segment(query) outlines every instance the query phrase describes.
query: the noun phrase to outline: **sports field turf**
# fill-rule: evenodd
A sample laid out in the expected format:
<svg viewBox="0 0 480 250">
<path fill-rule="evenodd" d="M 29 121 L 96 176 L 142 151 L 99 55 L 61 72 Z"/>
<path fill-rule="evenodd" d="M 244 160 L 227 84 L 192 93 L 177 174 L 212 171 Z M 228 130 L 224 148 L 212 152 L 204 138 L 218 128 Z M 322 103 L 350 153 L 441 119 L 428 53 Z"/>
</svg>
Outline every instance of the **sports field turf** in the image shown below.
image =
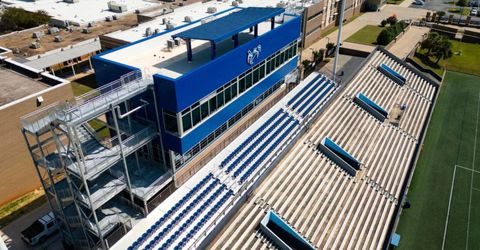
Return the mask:
<svg viewBox="0 0 480 250">
<path fill-rule="evenodd" d="M 397 231 L 402 237 L 399 249 L 455 249 L 480 249 L 480 77 L 453 72 L 447 72 L 446 77 L 442 85 L 433 115 L 408 194 L 412 207 L 403 211 Z"/>
</svg>

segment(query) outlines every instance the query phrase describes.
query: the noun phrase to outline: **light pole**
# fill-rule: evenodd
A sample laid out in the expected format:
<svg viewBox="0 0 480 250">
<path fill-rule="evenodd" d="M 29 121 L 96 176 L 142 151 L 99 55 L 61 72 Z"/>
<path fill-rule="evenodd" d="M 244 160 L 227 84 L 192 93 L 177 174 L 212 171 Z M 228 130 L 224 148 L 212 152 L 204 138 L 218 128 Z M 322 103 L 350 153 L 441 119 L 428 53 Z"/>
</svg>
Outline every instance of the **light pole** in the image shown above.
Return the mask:
<svg viewBox="0 0 480 250">
<path fill-rule="evenodd" d="M 341 45 L 341 31 L 342 33 L 344 15 L 345 3 L 346 0 L 340 0 L 341 2 L 341 6 L 339 16 L 339 26 L 337 38 L 337 44 L 335 54 L 333 69 L 333 80 L 335 83 L 336 79 L 336 74 L 339 54 L 339 50 Z"/>
</svg>

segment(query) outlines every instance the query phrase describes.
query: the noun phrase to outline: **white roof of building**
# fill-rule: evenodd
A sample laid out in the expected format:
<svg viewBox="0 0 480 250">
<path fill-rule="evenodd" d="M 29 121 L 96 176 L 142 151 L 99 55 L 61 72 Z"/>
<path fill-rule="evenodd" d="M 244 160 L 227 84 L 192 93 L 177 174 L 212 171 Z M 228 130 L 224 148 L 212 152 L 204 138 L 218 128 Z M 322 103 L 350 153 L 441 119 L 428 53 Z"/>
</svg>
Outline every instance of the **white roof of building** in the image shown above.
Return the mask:
<svg viewBox="0 0 480 250">
<path fill-rule="evenodd" d="M 67 3 L 62 1 L 54 0 L 29 1 L 15 0 L 5 0 L 1 3 L 7 6 L 19 7 L 32 12 L 43 10 L 56 19 L 63 20 L 68 20 L 83 25 L 93 21 L 104 20 L 106 16 L 119 15 L 119 13 L 115 13 L 108 10 L 108 2 L 112 0 L 81 0 L 76 3 Z M 139 0 L 115 0 L 116 3 L 127 5 L 128 11 L 121 14 L 129 13 L 133 13 L 136 9 L 140 10 L 162 5 L 159 3 L 151 1 Z"/>
<path fill-rule="evenodd" d="M 141 25 L 135 28 L 122 32 L 117 32 L 110 35 L 111 37 L 132 42 L 145 37 L 147 27 L 152 31 L 158 28 L 160 33 L 166 32 L 158 36 L 104 55 L 101 57 L 103 58 L 138 68 L 142 71 L 145 76 L 156 74 L 161 74 L 173 78 L 177 78 L 193 69 L 210 61 L 210 55 L 209 42 L 200 40 L 192 39 L 193 57 L 191 64 L 187 62 L 186 44 L 180 39 L 181 44 L 171 49 L 167 49 L 167 41 L 172 40 L 172 35 L 198 26 L 202 24 L 199 20 L 214 18 L 220 18 L 240 9 L 232 6 L 231 1 L 220 2 L 215 1 L 204 3 L 197 3 L 176 9 L 173 13 L 161 16 L 156 20 Z M 245 0 L 239 7 L 250 7 L 254 6 L 267 7 L 272 7 L 283 1 L 273 0 Z M 231 49 L 234 44 L 228 41 L 217 44 L 217 57 Z M 167 33 L 166 24 L 161 24 L 162 18 L 167 18 L 169 22 L 177 27 L 186 25 Z M 271 25 L 267 22 L 259 23 L 259 35 L 269 31 Z M 247 33 L 240 33 L 240 44 L 249 38 Z M 210 14 L 206 12 L 208 7 L 215 7 L 217 10 L 216 14 Z M 192 17 L 192 23 L 184 22 L 185 15 Z M 289 1 L 293 4 L 298 4 L 300 1 Z M 281 25 L 281 20 L 276 20 L 279 21 L 276 26 Z"/>
</svg>

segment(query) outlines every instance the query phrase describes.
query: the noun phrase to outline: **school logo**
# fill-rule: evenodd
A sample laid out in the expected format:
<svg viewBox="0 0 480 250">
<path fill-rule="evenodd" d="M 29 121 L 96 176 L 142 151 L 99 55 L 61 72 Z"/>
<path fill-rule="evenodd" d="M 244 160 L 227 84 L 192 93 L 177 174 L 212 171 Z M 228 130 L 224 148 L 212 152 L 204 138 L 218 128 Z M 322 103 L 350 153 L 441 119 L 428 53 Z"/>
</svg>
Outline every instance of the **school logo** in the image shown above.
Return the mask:
<svg viewBox="0 0 480 250">
<path fill-rule="evenodd" d="M 248 50 L 247 53 L 247 62 L 249 65 L 253 65 L 256 58 L 257 59 L 258 59 L 262 49 L 261 45 L 257 45 L 253 50 Z"/>
</svg>

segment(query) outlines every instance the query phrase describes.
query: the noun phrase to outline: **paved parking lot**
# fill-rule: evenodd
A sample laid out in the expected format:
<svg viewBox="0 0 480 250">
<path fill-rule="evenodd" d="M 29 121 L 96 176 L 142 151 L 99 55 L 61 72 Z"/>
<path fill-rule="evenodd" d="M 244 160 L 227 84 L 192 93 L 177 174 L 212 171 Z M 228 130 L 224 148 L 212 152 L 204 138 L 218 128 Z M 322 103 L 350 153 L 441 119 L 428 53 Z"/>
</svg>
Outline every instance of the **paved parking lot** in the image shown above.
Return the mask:
<svg viewBox="0 0 480 250">
<path fill-rule="evenodd" d="M 20 232 L 29 226 L 36 220 L 44 215 L 50 211 L 50 208 L 48 204 L 44 204 L 44 205 L 19 218 L 0 230 L 0 236 L 5 242 L 9 250 L 39 249 L 44 249 L 59 250 L 63 249 L 59 232 L 48 238 L 47 241 L 42 244 L 32 247 L 28 245 L 21 239 Z"/>
</svg>

